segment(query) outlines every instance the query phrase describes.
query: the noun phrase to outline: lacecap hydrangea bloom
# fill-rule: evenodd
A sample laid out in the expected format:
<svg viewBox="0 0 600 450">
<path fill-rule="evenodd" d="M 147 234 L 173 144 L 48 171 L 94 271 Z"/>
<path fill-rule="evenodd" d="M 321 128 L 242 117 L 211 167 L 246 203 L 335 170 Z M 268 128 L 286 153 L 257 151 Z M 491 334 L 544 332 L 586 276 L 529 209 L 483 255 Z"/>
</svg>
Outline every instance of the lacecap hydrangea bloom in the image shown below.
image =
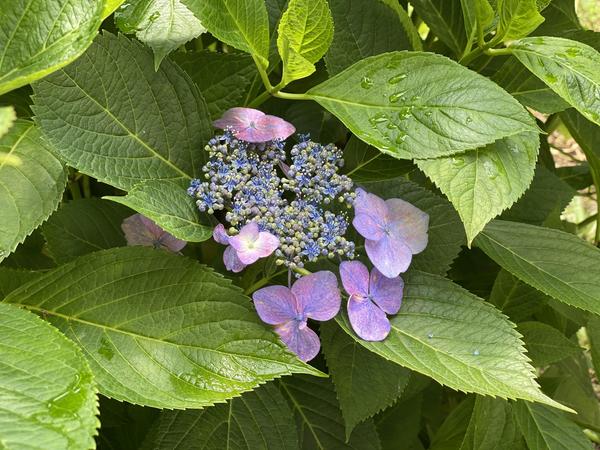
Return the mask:
<svg viewBox="0 0 600 450">
<path fill-rule="evenodd" d="M 333 144 L 324 145 L 310 140 L 308 136 L 298 135 L 298 142 L 286 150 L 286 140 L 296 129 L 282 119 L 248 108 L 232 108 L 213 124 L 224 131 L 210 140 L 205 148 L 210 158 L 203 168 L 204 180 L 193 180 L 188 190 L 200 211 L 215 215 L 221 221 L 213 231 L 214 241 L 227 246 L 222 257 L 229 271 L 239 272 L 259 259 L 273 255 L 276 263 L 288 268 L 288 286 L 267 286 L 254 292 L 253 299 L 258 314 L 265 323 L 272 325 L 284 343 L 304 361 L 314 358 L 320 349 L 319 337 L 308 325 L 308 319 L 326 321 L 336 316 L 341 306 L 341 296 L 336 275 L 332 271 L 308 272 L 304 266 L 321 258 L 340 260 L 340 277 L 345 291 L 348 295 L 347 310 L 351 325 L 360 338 L 372 341 L 384 340 L 392 328 L 388 316 L 399 312 L 402 300 L 404 283 L 399 274 L 407 270 L 414 254 L 423 250 L 427 244 L 428 215 L 401 199 L 384 200 L 359 188 L 355 189 L 352 180 L 338 171 L 343 167 L 342 152 Z M 355 243 L 346 238 L 349 225 L 348 212 L 353 205 L 355 213 L 352 224 L 365 241 L 365 250 L 374 268 L 370 271 L 361 261 L 351 261 L 355 256 Z M 303 276 L 291 284 L 291 273 Z"/>
</svg>

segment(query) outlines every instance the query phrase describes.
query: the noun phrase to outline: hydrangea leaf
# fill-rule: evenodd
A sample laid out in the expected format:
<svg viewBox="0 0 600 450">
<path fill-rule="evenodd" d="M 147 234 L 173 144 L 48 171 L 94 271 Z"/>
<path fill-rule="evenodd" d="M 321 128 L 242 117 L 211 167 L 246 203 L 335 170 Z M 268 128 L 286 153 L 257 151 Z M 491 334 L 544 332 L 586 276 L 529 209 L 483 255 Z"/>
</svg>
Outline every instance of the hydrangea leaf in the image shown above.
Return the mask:
<svg viewBox="0 0 600 450">
<path fill-rule="evenodd" d="M 529 318 L 546 304 L 550 298 L 541 292 L 524 283 L 507 271 L 502 268 L 495 280 L 490 296 L 489 302 L 496 306 L 514 322 L 520 322 Z"/>
<path fill-rule="evenodd" d="M 12 106 L 7 106 L 3 107 L 0 107 L 0 138 L 6 134 L 15 122 L 17 116 L 15 110 Z"/>
<path fill-rule="evenodd" d="M 123 204 L 151 219 L 162 228 L 179 239 L 191 242 L 199 242 L 204 241 L 212 237 L 212 228 L 198 223 L 198 211 L 192 198 L 178 185 L 172 182 L 149 180 L 136 185 L 132 188 L 126 196 L 108 196 L 103 198 Z"/>
<path fill-rule="evenodd" d="M 41 272 L 11 268 L 2 266 L 0 269 L 0 301 L 11 292 L 22 285 L 32 280 L 41 274 Z"/>
<path fill-rule="evenodd" d="M 550 296 L 565 303 L 600 315 L 600 249 L 571 234 L 558 230 L 514 222 L 495 220 L 477 237 L 475 244 L 499 265 L 523 281 Z"/>
<path fill-rule="evenodd" d="M 0 303 L 0 351 L 2 355 L 0 363 L 0 403 L 2 407 L 0 418 L 0 441 L 4 449 L 41 447 L 49 450 L 93 448 L 94 436 L 98 427 L 96 389 L 90 369 L 78 347 L 53 327 L 33 314 L 6 303 Z"/>
<path fill-rule="evenodd" d="M 309 90 L 307 96 L 316 101 L 335 115 L 360 139 L 395 157 L 407 159 L 418 158 L 423 159 L 450 155 L 485 146 L 499 139 L 526 131 L 538 131 L 534 120 L 516 100 L 488 79 L 443 56 L 419 52 L 392 52 L 363 59 L 337 75 Z"/>
<path fill-rule="evenodd" d="M 66 172 L 60 161 L 55 157 L 47 144 L 43 141 L 39 131 L 32 123 L 20 120 L 0 140 L 0 212 L 0 262 L 10 253 L 58 207 L 67 179 Z"/>
<path fill-rule="evenodd" d="M 250 53 L 266 70 L 268 66 L 269 50 L 269 20 L 264 0 L 181 0 L 194 14 L 208 30 L 212 34 L 220 40 L 238 49 Z"/>
<path fill-rule="evenodd" d="M 126 37 L 105 33 L 98 37 L 86 53 L 74 63 L 36 83 L 34 87 L 34 110 L 37 122 L 46 136 L 53 142 L 59 155 L 71 166 L 104 182 L 125 190 L 146 179 L 165 179 L 179 182 L 184 186 L 200 173 L 204 156 L 201 149 L 212 134 L 207 107 L 197 88 L 185 72 L 169 60 L 165 60 L 158 71 L 154 70 L 152 51 L 141 44 Z"/>
<path fill-rule="evenodd" d="M 138 39 L 153 49 L 154 55 L 155 68 L 158 69 L 162 60 L 172 51 L 183 45 L 206 31 L 200 22 L 188 8 L 178 0 L 130 0 L 120 8 L 115 15 L 115 21 L 120 30 L 125 33 L 135 32 Z"/>
<path fill-rule="evenodd" d="M 279 23 L 277 44 L 278 50 L 283 62 L 283 82 L 287 84 L 295 80 L 309 76 L 316 70 L 314 65 L 327 51 L 333 38 L 333 21 L 327 0 L 290 0 L 288 6 Z"/>
<path fill-rule="evenodd" d="M 124 0 L 105 0 L 105 3 L 103 12 L 102 16 L 102 20 L 106 19 L 109 16 L 119 8 L 124 2 Z"/>
<path fill-rule="evenodd" d="M 464 225 L 469 245 L 488 222 L 514 203 L 526 190 L 533 179 L 539 145 L 538 134 L 529 132 L 501 139 L 483 148 L 455 156 L 417 161 L 417 165 L 440 189 L 452 203 L 458 212 Z"/>
<path fill-rule="evenodd" d="M 0 96 L 4 93 L 35 81 L 70 63 L 80 56 L 92 42 L 100 26 L 105 0 L 14 0 L 3 3 L 0 19 Z"/>
<path fill-rule="evenodd" d="M 335 31 L 331 45 L 325 57 L 328 71 L 330 75 L 335 75 L 363 58 L 395 50 L 420 50 L 420 40 L 412 39 L 414 27 L 411 23 L 405 25 L 402 16 L 407 14 L 397 2 L 381 0 L 364 0 L 359 2 L 350 0 L 338 0 L 330 4 L 335 27 Z"/>
<path fill-rule="evenodd" d="M 410 375 L 410 371 L 390 362 L 367 350 L 350 337 L 338 326 L 332 322 L 321 324 L 320 329 L 323 349 L 329 371 L 333 381 L 345 425 L 346 438 L 348 439 L 356 425 L 392 405 L 402 394 L 408 383 Z"/>
<path fill-rule="evenodd" d="M 464 21 L 468 44 L 469 46 L 476 41 L 479 35 L 484 35 L 494 18 L 494 11 L 488 0 L 460 0 L 462 7 Z"/>
<path fill-rule="evenodd" d="M 554 327 L 541 322 L 529 321 L 531 322 L 523 322 L 518 324 L 518 331 L 523 335 L 523 339 L 527 348 L 529 356 L 536 367 L 542 367 L 569 357 L 583 350 L 577 344 L 570 340 Z"/>
<path fill-rule="evenodd" d="M 532 32 L 545 20 L 538 10 L 537 0 L 498 0 L 497 9 L 498 9 L 499 21 L 497 28 L 497 35 L 501 36 L 503 42 L 509 41 L 527 36 Z"/>
<path fill-rule="evenodd" d="M 164 450 L 171 450 L 176 448 L 218 450 L 225 448 L 231 449 L 298 450 L 298 437 L 292 411 L 287 402 L 274 383 L 268 383 L 254 391 L 245 393 L 241 397 L 232 399 L 226 404 L 221 404 L 200 410 L 174 411 L 164 411 L 163 410 L 141 449 Z"/>
<path fill-rule="evenodd" d="M 400 365 L 424 374 L 453 389 L 504 398 L 520 398 L 545 403 L 558 408 L 567 409 L 542 393 L 534 378 L 535 372 L 524 352 L 523 344 L 512 323 L 494 307 L 450 281 L 439 276 L 416 271 L 412 271 L 409 276 L 404 276 L 405 284 L 403 303 L 399 313 L 390 318 L 392 329 L 389 336 L 383 342 L 371 342 L 360 340 L 351 330 L 346 313 L 339 315 L 337 319 L 341 326 L 363 346 L 383 357 Z"/>
<path fill-rule="evenodd" d="M 46 240 L 48 252 L 57 263 L 62 264 L 68 262 L 77 257 L 99 250 L 115 247 L 126 246 L 126 241 L 121 226 L 122 221 L 133 213 L 130 209 L 114 203 L 94 198 L 76 200 L 62 204 L 58 211 L 52 215 L 41 229 Z"/>
<path fill-rule="evenodd" d="M 457 257 L 461 250 L 461 246 L 466 242 L 462 224 L 458 215 L 452 206 L 448 201 L 420 186 L 403 178 L 397 178 L 391 180 L 363 183 L 362 185 L 367 191 L 375 194 L 385 199 L 394 198 L 399 198 L 411 203 L 429 215 L 428 245 L 424 251 L 414 256 L 410 267 L 423 271 L 442 275 L 447 272 L 453 260 Z"/>
<path fill-rule="evenodd" d="M 242 53 L 221 53 L 206 51 L 190 53 L 177 53 L 171 56 L 175 62 L 187 72 L 198 87 L 206 102 L 210 115 L 213 120 L 221 117 L 225 111 L 233 107 L 244 105 L 246 101 L 246 96 L 257 74 L 256 68 L 250 55 Z"/>
<path fill-rule="evenodd" d="M 457 56 L 462 55 L 465 49 L 467 41 L 461 4 L 460 0 L 413 0 L 411 2 L 414 6 L 417 13 L 425 22 L 434 34 Z"/>
<path fill-rule="evenodd" d="M 600 53 L 593 48 L 581 42 L 557 37 L 529 37 L 512 42 L 509 47 L 514 55 L 533 73 L 569 104 L 574 107 L 589 120 L 600 125 Z"/>
<path fill-rule="evenodd" d="M 579 427 L 565 417 L 562 412 L 546 406 L 522 401 L 518 401 L 514 405 L 513 409 L 515 418 L 524 437 L 529 449 L 566 450 L 590 450 L 594 447 Z"/>
<path fill-rule="evenodd" d="M 227 280 L 206 267 L 184 257 L 145 247 L 124 247 L 101 251 L 81 257 L 43 275 L 32 282 L 12 292 L 4 301 L 21 305 L 33 311 L 43 311 L 49 321 L 82 347 L 103 395 L 132 403 L 161 408 L 199 408 L 226 400 L 254 388 L 268 380 L 295 372 L 321 374 L 317 370 L 303 363 L 286 350 L 285 346 L 268 327 L 260 322 L 247 297 Z"/>
<path fill-rule="evenodd" d="M 300 449 L 316 449 L 323 450 L 328 449 L 351 450 L 382 450 L 374 423 L 369 419 L 356 427 L 348 440 L 345 438 L 344 423 L 333 386 L 329 380 L 303 376 L 296 376 L 281 380 L 279 384 L 282 392 L 287 399 L 295 414 L 300 441 Z"/>
</svg>

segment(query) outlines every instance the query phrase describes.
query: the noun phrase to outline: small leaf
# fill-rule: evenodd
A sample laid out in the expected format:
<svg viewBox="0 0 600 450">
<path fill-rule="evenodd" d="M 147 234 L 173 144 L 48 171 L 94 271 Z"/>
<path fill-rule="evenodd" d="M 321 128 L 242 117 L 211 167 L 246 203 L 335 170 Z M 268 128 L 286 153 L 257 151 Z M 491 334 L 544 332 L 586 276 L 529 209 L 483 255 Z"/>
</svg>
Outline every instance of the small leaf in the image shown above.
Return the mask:
<svg viewBox="0 0 600 450">
<path fill-rule="evenodd" d="M 525 131 L 537 131 L 534 121 L 517 101 L 488 79 L 443 56 L 417 52 L 392 52 L 363 59 L 337 75 L 309 90 L 307 95 L 334 114 L 360 139 L 397 158 L 431 158 L 449 155 L 484 146 L 506 136 L 512 136 Z"/>
<path fill-rule="evenodd" d="M 576 236 L 557 230 L 514 222 L 495 220 L 477 237 L 475 244 L 497 263 L 526 283 L 564 303 L 595 313 L 600 315 L 600 250 Z"/>
<path fill-rule="evenodd" d="M 199 410 L 175 411 L 164 411 L 163 410 L 141 449 L 164 450 L 184 449 L 189 450 L 201 449 L 208 450 L 237 449 L 298 450 L 298 438 L 292 412 L 288 404 L 274 383 L 268 383 L 254 391 L 243 394 L 241 397 L 232 399 L 227 403 Z"/>
<path fill-rule="evenodd" d="M 190 179 L 200 175 L 204 155 L 202 149 L 213 133 L 205 103 L 192 81 L 182 70 L 169 60 L 164 61 L 159 70 L 155 72 L 151 51 L 138 42 L 125 37 L 105 33 L 98 37 L 84 56 L 66 68 L 36 83 L 34 90 L 34 109 L 37 122 L 45 134 L 55 146 L 58 153 L 69 165 L 104 182 L 125 190 L 146 179 L 167 179 L 186 185 Z"/>
<path fill-rule="evenodd" d="M 487 223 L 515 202 L 528 188 L 533 178 L 539 145 L 539 136 L 535 133 L 524 133 L 499 140 L 483 148 L 455 156 L 417 161 L 417 165 L 434 182 L 453 204 L 460 216 L 464 225 L 469 246 L 478 233 L 484 228 Z"/>
<path fill-rule="evenodd" d="M 279 23 L 277 46 L 284 65 L 282 81 L 287 84 L 295 80 L 309 76 L 316 70 L 314 65 L 327 51 L 333 38 L 333 21 L 327 0 L 290 0 L 288 6 Z"/>
<path fill-rule="evenodd" d="M 270 329 L 260 322 L 248 298 L 228 281 L 207 268 L 183 257 L 145 247 L 125 247 L 101 251 L 84 256 L 47 273 L 10 294 L 4 301 L 23 305 L 33 311 L 43 311 L 50 321 L 82 347 L 103 395 L 132 403 L 161 408 L 199 408 L 223 401 L 249 390 L 268 380 L 295 372 L 321 374 L 316 369 L 304 364 L 287 351 L 284 345 Z"/>
<path fill-rule="evenodd" d="M 287 379 L 282 379 L 279 383 L 282 392 L 287 399 L 295 413 L 300 442 L 300 448 L 305 449 L 334 450 L 381 450 L 375 427 L 372 420 L 364 422 L 356 427 L 347 441 L 344 436 L 344 423 L 335 394 L 333 386 L 329 380 L 303 376 L 295 376 Z"/>
<path fill-rule="evenodd" d="M 580 42 L 557 37 L 532 37 L 514 41 L 509 47 L 513 54 L 532 72 L 568 103 L 579 111 L 588 119 L 600 126 L 600 53 L 593 48 Z"/>
<path fill-rule="evenodd" d="M 55 261 L 60 264 L 66 263 L 77 257 L 99 250 L 127 245 L 120 225 L 124 219 L 132 214 L 131 210 L 120 205 L 94 198 L 89 198 L 64 203 L 58 211 L 52 215 L 42 228 L 47 244 L 48 251 Z"/>
<path fill-rule="evenodd" d="M 93 448 L 95 443 L 93 437 L 98 427 L 96 390 L 90 370 L 78 347 L 54 328 L 31 313 L 5 303 L 0 303 L 0 352 L 2 356 L 0 363 L 0 403 L 2 407 L 0 418 L 0 440 L 3 448 L 11 449 L 36 447 L 51 450 Z"/>
<path fill-rule="evenodd" d="M 366 57 L 397 50 L 421 50 L 421 41 L 412 23 L 402 19 L 409 16 L 398 2 L 382 0 L 364 0 L 360 1 L 346 0 L 337 0 L 330 3 L 335 29 L 332 43 L 325 57 L 328 73 L 334 75 L 342 71 L 356 62 Z"/>
<path fill-rule="evenodd" d="M 457 56 L 461 56 L 466 47 L 467 39 L 465 31 L 464 20 L 460 0 L 412 0 L 410 5 L 414 5 L 415 9 L 418 14 L 425 22 L 434 34 Z"/>
<path fill-rule="evenodd" d="M 206 30 L 192 12 L 178 0 L 128 0 L 127 4 L 120 8 L 115 15 L 115 21 L 120 30 L 125 33 L 135 32 L 138 39 L 153 49 L 155 57 L 155 66 L 157 70 L 161 62 L 169 53 L 205 32 Z"/>
<path fill-rule="evenodd" d="M 102 20 L 106 19 L 109 16 L 119 8 L 124 2 L 124 0 L 105 0 L 105 4 L 104 9 L 102 15 Z"/>
<path fill-rule="evenodd" d="M 28 84 L 53 72 L 77 59 L 92 42 L 101 24 L 101 19 L 105 5 L 103 0 L 14 0 L 3 3 L 0 18 L 0 78 L 0 96 L 4 93 Z"/>
<path fill-rule="evenodd" d="M 530 357 L 533 363 L 537 367 L 542 367 L 569 357 L 582 351 L 578 345 L 567 338 L 559 331 L 551 326 L 544 323 L 531 321 L 518 323 L 517 329 L 521 333 Z"/>
<path fill-rule="evenodd" d="M 0 140 L 0 212 L 0 262 L 6 257 L 36 228 L 57 208 L 66 184 L 66 172 L 62 164 L 53 154 L 48 144 L 44 142 L 38 129 L 32 123 L 20 120 Z"/>
<path fill-rule="evenodd" d="M 464 21 L 468 42 L 471 43 L 475 42 L 479 36 L 484 36 L 487 30 L 494 18 L 494 12 L 488 0 L 460 0 L 462 6 Z"/>
<path fill-rule="evenodd" d="M 497 8 L 499 15 L 499 21 L 497 29 L 497 35 L 502 37 L 502 42 L 509 41 L 527 36 L 537 28 L 545 19 L 538 11 L 537 0 L 498 0 Z"/>
<path fill-rule="evenodd" d="M 212 238 L 212 228 L 199 224 L 198 220 L 199 215 L 192 198 L 180 186 L 173 182 L 148 180 L 134 186 L 126 196 L 108 196 L 103 198 L 123 204 L 151 219 L 164 230 L 179 239 L 191 242 L 200 242 Z"/>
<path fill-rule="evenodd" d="M 0 107 L 0 138 L 6 134 L 13 125 L 17 117 L 15 110 L 12 106 L 7 106 L 3 107 Z M 0 164 L 2 160 L 0 157 Z"/>
<path fill-rule="evenodd" d="M 514 322 L 520 322 L 529 318 L 536 312 L 543 308 L 550 298 L 541 292 L 524 283 L 507 271 L 502 269 L 496 278 L 490 296 L 489 301 L 496 306 Z"/>
<path fill-rule="evenodd" d="M 334 322 L 322 324 L 320 329 L 323 349 L 339 402 L 346 429 L 346 436 L 348 440 L 356 425 L 390 406 L 398 399 L 408 384 L 410 371 L 392 363 L 367 350 L 350 337 L 338 326 Z"/>
<path fill-rule="evenodd" d="M 335 320 L 364 347 L 393 362 L 426 375 L 442 384 L 461 391 L 508 398 L 521 398 L 539 402 L 566 409 L 541 392 L 534 378 L 534 370 L 524 353 L 523 344 L 513 326 L 498 310 L 450 281 L 439 276 L 412 271 L 410 276 L 405 276 L 405 287 L 403 303 L 399 313 L 390 318 L 392 330 L 384 342 L 370 342 L 361 340 L 352 332 L 345 312 Z"/>
<path fill-rule="evenodd" d="M 183 4 L 187 6 L 208 30 L 212 34 L 220 40 L 238 49 L 253 55 L 264 68 L 268 68 L 269 46 L 269 24 L 266 6 L 264 0 L 181 0 Z"/>
<path fill-rule="evenodd" d="M 522 401 L 520 401 L 515 404 L 513 409 L 516 420 L 527 443 L 529 449 L 536 450 L 590 450 L 593 448 L 592 444 L 575 424 L 567 419 L 562 412 L 546 406 Z"/>
</svg>

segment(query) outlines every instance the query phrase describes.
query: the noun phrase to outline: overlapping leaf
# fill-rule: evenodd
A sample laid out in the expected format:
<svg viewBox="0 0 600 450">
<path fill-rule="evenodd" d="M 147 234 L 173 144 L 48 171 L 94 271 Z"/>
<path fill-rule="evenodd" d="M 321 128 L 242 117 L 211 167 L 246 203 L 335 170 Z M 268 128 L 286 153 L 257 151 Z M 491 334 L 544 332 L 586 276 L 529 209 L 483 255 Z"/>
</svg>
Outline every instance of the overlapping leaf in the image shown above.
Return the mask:
<svg viewBox="0 0 600 450">
<path fill-rule="evenodd" d="M 418 52 L 392 52 L 363 59 L 337 75 L 309 90 L 307 95 L 334 114 L 360 139 L 397 158 L 432 158 L 454 154 L 484 146 L 502 138 L 537 129 L 533 120 L 517 101 L 488 79 L 443 56 Z"/>
<path fill-rule="evenodd" d="M 128 189 L 138 182 L 148 179 L 165 179 L 186 184 L 189 179 L 200 174 L 204 154 L 201 150 L 212 133 L 208 111 L 204 101 L 190 78 L 175 64 L 167 60 L 155 72 L 152 52 L 140 43 L 124 37 L 104 32 L 81 58 L 66 68 L 47 77 L 34 86 L 34 109 L 37 122 L 46 136 L 54 143 L 57 151 L 68 164 L 104 182 L 123 189 Z"/>
<path fill-rule="evenodd" d="M 0 362 L 0 402 L 2 409 L 0 416 L 0 440 L 3 448 L 41 448 L 50 450 L 91 448 L 95 445 L 93 437 L 98 426 L 96 390 L 90 369 L 78 347 L 54 328 L 31 313 L 5 303 L 0 303 L 0 351 L 2 355 Z"/>
<path fill-rule="evenodd" d="M 539 139 L 537 133 L 523 133 L 499 140 L 483 148 L 456 156 L 417 161 L 417 165 L 440 189 L 448 198 L 457 210 L 463 222 L 469 244 L 488 222 L 514 203 L 528 188 L 533 178 L 539 145 Z"/>
<path fill-rule="evenodd" d="M 392 327 L 390 335 L 383 342 L 370 342 L 361 340 L 352 332 L 346 315 L 338 316 L 338 323 L 364 347 L 391 361 L 429 376 L 440 383 L 462 391 L 507 398 L 522 398 L 564 408 L 541 392 L 534 378 L 534 370 L 524 352 L 523 344 L 513 326 L 499 311 L 462 288 L 439 276 L 416 272 L 405 278 L 405 288 L 402 308 L 398 314 L 390 319 Z"/>
<path fill-rule="evenodd" d="M 552 229 L 514 222 L 495 220 L 477 237 L 475 244 L 502 267 L 533 287 L 567 304 L 595 313 L 600 315 L 600 250 L 572 234 Z"/>
<path fill-rule="evenodd" d="M 16 119 L 16 114 L 14 108 L 11 106 L 0 107 L 0 138 L 7 133 L 14 123 Z"/>
<path fill-rule="evenodd" d="M 66 172 L 60 161 L 55 157 L 47 144 L 42 140 L 39 130 L 31 122 L 17 121 L 7 134 L 0 138 L 0 212 L 0 262 L 57 208 L 66 183 Z"/>
<path fill-rule="evenodd" d="M 498 35 L 502 37 L 503 41 L 509 41 L 527 36 L 534 30 L 544 21 L 544 17 L 538 12 L 537 0 L 499 0 L 497 5 L 499 16 L 499 22 L 497 30 Z"/>
<path fill-rule="evenodd" d="M 198 223 L 198 212 L 193 200 L 180 186 L 173 182 L 149 180 L 134 186 L 126 196 L 108 196 L 104 198 L 123 204 L 151 219 L 162 228 L 182 240 L 193 242 L 199 242 L 209 239 L 212 235 L 212 228 Z"/>
<path fill-rule="evenodd" d="M 461 1 L 459 0 L 414 0 L 410 3 L 413 4 L 417 12 L 424 20 L 433 33 L 451 50 L 458 56 L 462 55 L 465 49 L 467 41 L 464 24 Z"/>
<path fill-rule="evenodd" d="M 80 56 L 92 42 L 100 26 L 105 4 L 103 0 L 13 0 L 3 3 L 0 18 L 0 95 L 4 93 L 30 83 L 68 64 Z"/>
<path fill-rule="evenodd" d="M 10 294 L 4 301 L 22 305 L 33 311 L 43 311 L 50 321 L 81 346 L 104 395 L 133 403 L 165 408 L 198 408 L 229 399 L 266 381 L 292 372 L 319 373 L 291 355 L 273 332 L 260 322 L 247 297 L 225 279 L 205 267 L 183 257 L 145 247 L 125 247 L 92 253 L 51 271 Z"/>
<path fill-rule="evenodd" d="M 490 303 L 495 305 L 514 322 L 520 322 L 529 318 L 546 304 L 550 298 L 541 292 L 524 283 L 507 271 L 502 269 L 496 278 L 489 299 Z"/>
<path fill-rule="evenodd" d="M 518 330 L 523 336 L 529 355 L 536 367 L 541 367 L 569 357 L 581 351 L 580 347 L 566 337 L 556 329 L 551 326 L 541 322 L 529 321 L 531 322 L 523 322 L 518 324 Z"/>
</svg>

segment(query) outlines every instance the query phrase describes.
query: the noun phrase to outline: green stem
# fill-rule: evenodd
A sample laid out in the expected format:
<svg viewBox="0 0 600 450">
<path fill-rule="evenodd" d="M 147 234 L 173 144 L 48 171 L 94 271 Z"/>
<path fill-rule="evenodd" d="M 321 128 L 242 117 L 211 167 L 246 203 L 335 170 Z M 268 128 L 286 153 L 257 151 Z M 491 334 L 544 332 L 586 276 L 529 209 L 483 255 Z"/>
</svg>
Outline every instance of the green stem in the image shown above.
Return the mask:
<svg viewBox="0 0 600 450">
<path fill-rule="evenodd" d="M 81 199 L 82 197 L 81 190 L 78 182 L 74 180 L 72 180 L 69 184 L 69 190 L 71 194 L 73 200 Z"/>
<path fill-rule="evenodd" d="M 311 100 L 311 98 L 306 94 L 291 93 L 287 92 L 277 91 L 273 91 L 271 94 L 276 97 L 284 99 L 297 100 Z"/>
<path fill-rule="evenodd" d="M 493 56 L 508 55 L 512 54 L 512 50 L 509 48 L 501 48 L 499 49 L 489 48 L 484 50 L 484 53 L 490 56 Z"/>
<path fill-rule="evenodd" d="M 272 86 L 267 73 L 264 67 L 259 60 L 258 61 L 254 54 L 252 54 L 252 57 L 256 66 L 262 81 L 267 91 L 270 92 L 273 90 L 273 86 Z"/>
<path fill-rule="evenodd" d="M 483 49 L 481 47 L 477 47 L 477 48 L 471 51 L 462 57 L 459 61 L 459 63 L 466 66 L 467 65 L 482 54 L 483 53 Z"/>
<path fill-rule="evenodd" d="M 251 108 L 256 108 L 269 99 L 271 95 L 270 92 L 265 90 L 247 105 Z"/>
<path fill-rule="evenodd" d="M 90 178 L 86 175 L 83 175 L 82 181 L 83 193 L 84 198 L 91 198 Z"/>
</svg>

